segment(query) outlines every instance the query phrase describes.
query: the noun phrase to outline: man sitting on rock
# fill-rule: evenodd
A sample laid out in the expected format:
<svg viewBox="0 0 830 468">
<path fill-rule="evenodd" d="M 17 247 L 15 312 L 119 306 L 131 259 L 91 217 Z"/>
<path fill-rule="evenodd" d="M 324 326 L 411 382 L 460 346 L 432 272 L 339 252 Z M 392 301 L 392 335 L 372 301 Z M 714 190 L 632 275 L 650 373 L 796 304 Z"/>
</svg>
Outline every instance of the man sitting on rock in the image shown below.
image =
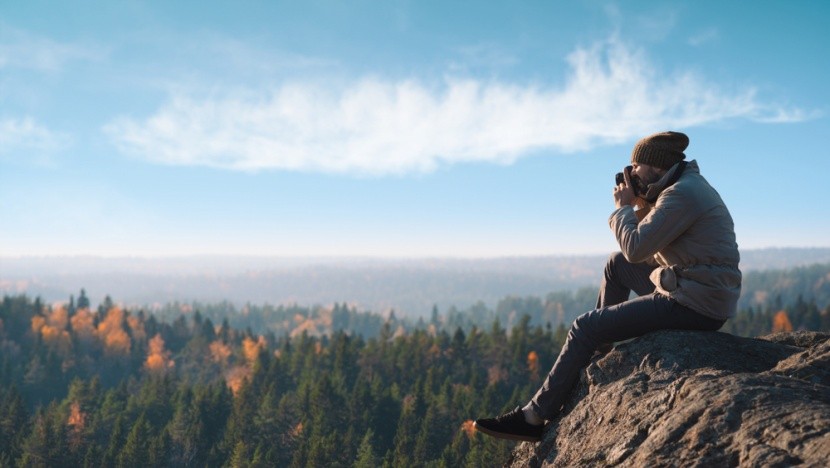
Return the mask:
<svg viewBox="0 0 830 468">
<path fill-rule="evenodd" d="M 656 330 L 673 329 L 716 331 L 735 314 L 741 286 L 738 251 L 732 218 L 720 196 L 701 175 L 695 159 L 686 163 L 684 152 L 690 140 L 684 133 L 662 132 L 643 138 L 634 147 L 631 158 L 632 167 L 625 169 L 623 182 L 613 188 L 613 196 L 616 208 L 608 220 L 622 251 L 610 256 L 606 265 L 596 308 L 578 317 L 574 322 L 558 357 L 544 383 L 527 405 L 497 417 L 474 421 L 476 429 L 494 437 L 516 440 L 540 441 L 545 421 L 555 419 L 595 350 L 609 350 L 612 343 L 637 337 Z M 639 297 L 628 300 L 632 289 Z"/>
</svg>

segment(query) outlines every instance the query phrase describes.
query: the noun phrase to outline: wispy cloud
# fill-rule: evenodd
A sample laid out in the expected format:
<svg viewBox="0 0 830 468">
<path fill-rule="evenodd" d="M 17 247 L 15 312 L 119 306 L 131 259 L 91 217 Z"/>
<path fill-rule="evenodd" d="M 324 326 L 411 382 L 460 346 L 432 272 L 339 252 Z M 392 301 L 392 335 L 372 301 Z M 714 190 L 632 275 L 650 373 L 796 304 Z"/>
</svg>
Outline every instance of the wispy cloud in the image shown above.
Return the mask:
<svg viewBox="0 0 830 468">
<path fill-rule="evenodd" d="M 756 118 L 757 122 L 774 124 L 781 123 L 791 123 L 817 119 L 824 116 L 824 112 L 817 110 L 806 110 L 795 108 L 789 108 L 779 107 L 772 109 Z"/>
<path fill-rule="evenodd" d="M 718 40 L 719 36 L 719 32 L 713 28 L 709 28 L 694 35 L 690 37 L 687 41 L 688 44 L 695 47 L 703 45 L 710 42 Z"/>
<path fill-rule="evenodd" d="M 0 118 L 0 156 L 7 155 L 15 156 L 22 152 L 27 157 L 41 157 L 45 154 L 60 150 L 68 146 L 71 142 L 71 138 L 66 134 L 52 131 L 36 122 L 31 117 L 25 118 Z"/>
<path fill-rule="evenodd" d="M 0 69 L 9 68 L 31 69 L 41 71 L 58 71 L 68 62 L 76 60 L 97 60 L 104 56 L 105 52 L 103 49 L 75 44 L 58 42 L 48 38 L 39 36 L 4 24 L 0 24 L 0 65 Z"/>
<path fill-rule="evenodd" d="M 517 57 L 495 44 L 489 43 L 483 43 L 475 45 L 465 46 L 455 48 L 455 51 L 461 60 L 451 62 L 449 66 L 451 70 L 457 70 L 462 71 L 480 67 L 495 68 L 504 68 L 514 66 L 520 62 Z"/>
<path fill-rule="evenodd" d="M 588 47 L 578 48 L 567 57 L 569 72 L 562 85 L 524 84 L 449 78 L 437 87 L 415 80 L 391 81 L 369 77 L 335 90 L 311 83 L 288 83 L 264 93 L 229 93 L 219 96 L 199 96 L 178 91 L 155 114 L 144 120 L 123 116 L 104 127 L 121 151 L 153 162 L 172 165 L 194 165 L 248 171 L 271 169 L 383 175 L 430 171 L 442 165 L 466 162 L 509 163 L 530 152 L 541 149 L 557 152 L 586 151 L 601 145 L 620 143 L 664 128 L 684 128 L 735 118 L 763 121 L 801 120 L 809 117 L 802 110 L 771 107 L 760 102 L 754 89 L 725 90 L 693 73 L 666 73 L 650 62 L 644 53 L 614 38 Z"/>
</svg>

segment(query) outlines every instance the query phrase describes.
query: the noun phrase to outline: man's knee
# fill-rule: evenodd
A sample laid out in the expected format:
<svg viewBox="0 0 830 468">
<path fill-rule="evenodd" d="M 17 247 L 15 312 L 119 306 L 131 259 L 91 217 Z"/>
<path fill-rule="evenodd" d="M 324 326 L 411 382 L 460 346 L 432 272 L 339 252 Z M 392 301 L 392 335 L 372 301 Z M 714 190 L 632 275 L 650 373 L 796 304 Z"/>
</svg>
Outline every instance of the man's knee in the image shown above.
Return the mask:
<svg viewBox="0 0 830 468">
<path fill-rule="evenodd" d="M 618 251 L 613 253 L 608 257 L 605 268 L 605 274 L 607 278 L 615 276 L 617 267 L 619 265 L 627 262 L 622 252 Z"/>
<path fill-rule="evenodd" d="M 594 323 L 597 318 L 596 311 L 591 311 L 581 315 L 574 320 L 569 334 L 573 338 L 585 338 L 593 341 L 594 329 L 595 324 Z"/>
<path fill-rule="evenodd" d="M 607 265 L 616 265 L 620 263 L 628 263 L 624 255 L 620 250 L 609 255 L 607 262 Z"/>
</svg>

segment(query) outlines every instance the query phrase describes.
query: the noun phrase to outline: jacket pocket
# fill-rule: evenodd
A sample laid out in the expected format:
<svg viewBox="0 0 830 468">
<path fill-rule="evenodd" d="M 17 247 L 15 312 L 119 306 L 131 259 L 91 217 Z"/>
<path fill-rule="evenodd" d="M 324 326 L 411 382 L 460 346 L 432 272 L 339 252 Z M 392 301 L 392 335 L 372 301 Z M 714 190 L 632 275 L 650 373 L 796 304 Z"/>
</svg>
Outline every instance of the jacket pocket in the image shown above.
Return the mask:
<svg viewBox="0 0 830 468">
<path fill-rule="evenodd" d="M 677 277 L 673 267 L 661 267 L 652 271 L 650 275 L 650 279 L 655 286 L 667 292 L 674 292 L 677 288 Z"/>
</svg>

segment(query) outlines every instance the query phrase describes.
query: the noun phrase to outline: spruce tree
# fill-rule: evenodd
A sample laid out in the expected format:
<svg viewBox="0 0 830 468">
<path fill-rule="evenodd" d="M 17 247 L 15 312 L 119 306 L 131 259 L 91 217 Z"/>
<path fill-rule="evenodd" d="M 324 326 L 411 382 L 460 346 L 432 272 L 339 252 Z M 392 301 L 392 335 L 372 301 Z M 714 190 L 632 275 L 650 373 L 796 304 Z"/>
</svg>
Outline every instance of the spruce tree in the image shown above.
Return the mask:
<svg viewBox="0 0 830 468">
<path fill-rule="evenodd" d="M 354 464 L 354 468 L 375 468 L 379 465 L 377 455 L 376 457 L 372 443 L 374 436 L 374 432 L 369 428 L 364 435 L 359 446 L 356 459 Z"/>
<path fill-rule="evenodd" d="M 150 466 L 150 458 L 149 454 L 152 437 L 152 429 L 146 417 L 142 414 L 135 422 L 128 434 L 123 447 L 117 458 L 116 466 L 120 467 L 129 468 L 143 466 Z"/>
</svg>

